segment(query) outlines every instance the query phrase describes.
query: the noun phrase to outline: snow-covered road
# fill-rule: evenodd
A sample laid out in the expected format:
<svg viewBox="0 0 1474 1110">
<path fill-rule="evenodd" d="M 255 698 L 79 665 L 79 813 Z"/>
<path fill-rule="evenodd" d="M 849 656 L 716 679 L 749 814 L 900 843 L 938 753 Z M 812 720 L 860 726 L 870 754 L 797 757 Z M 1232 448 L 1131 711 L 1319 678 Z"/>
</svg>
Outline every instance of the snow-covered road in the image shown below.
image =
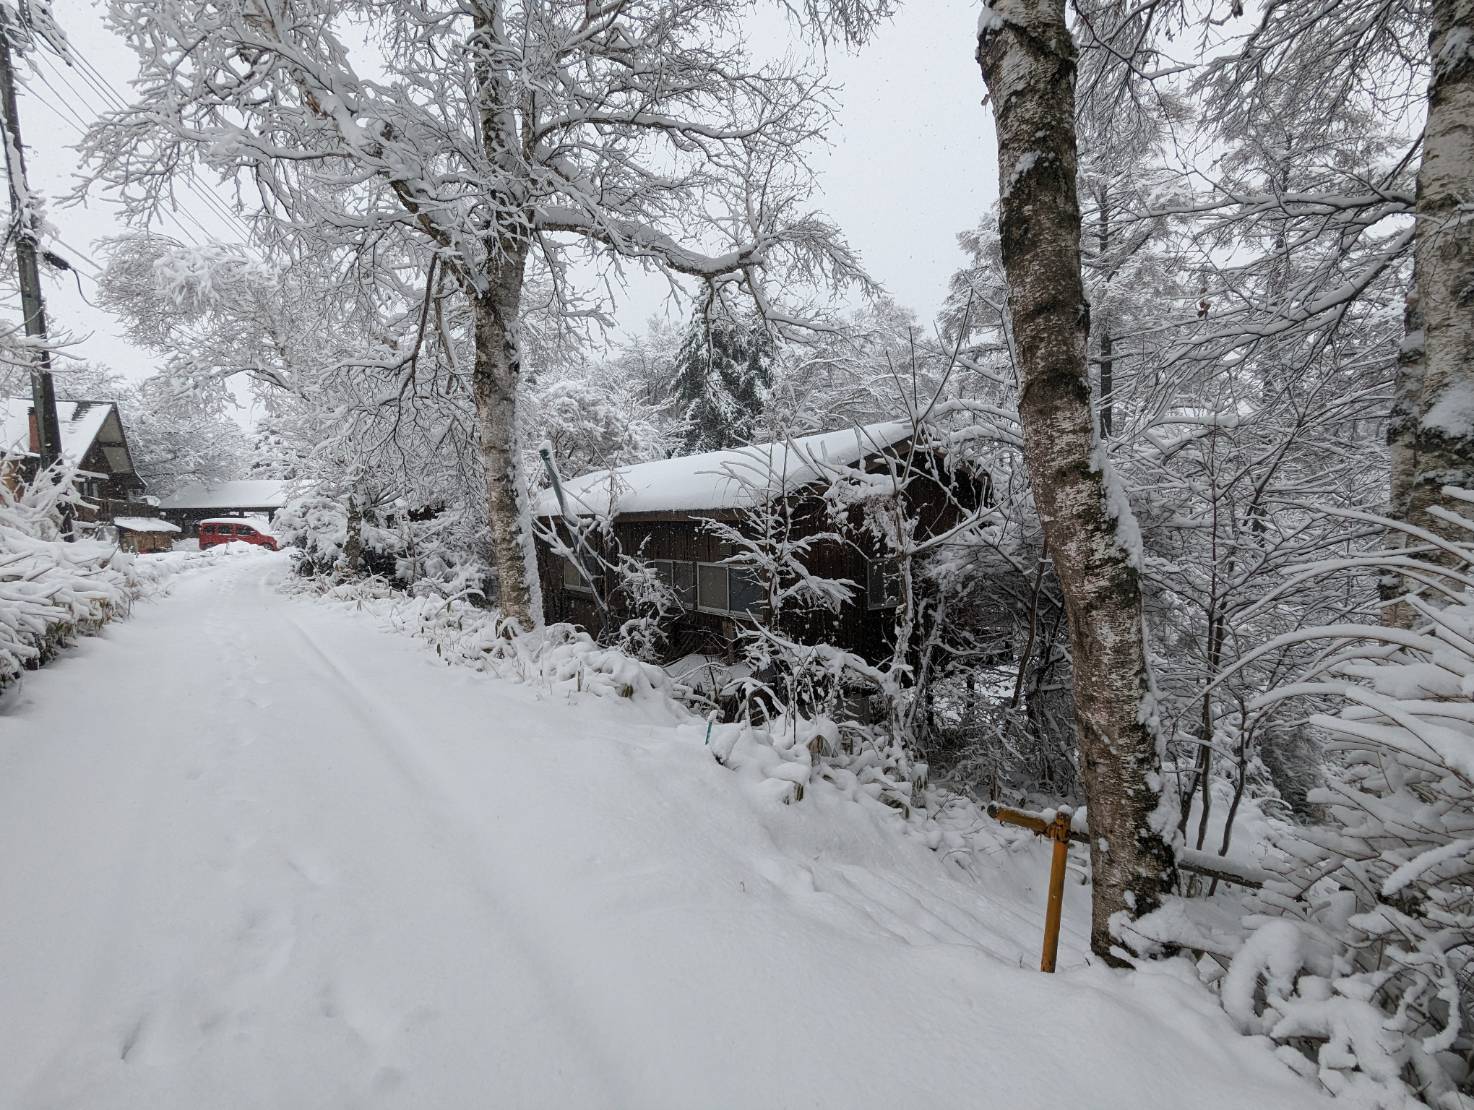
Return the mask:
<svg viewBox="0 0 1474 1110">
<path fill-rule="evenodd" d="M 996 886 L 969 880 L 881 816 L 837 798 L 776 807 L 712 761 L 696 731 L 655 720 L 628 702 L 562 697 L 439 664 L 420 644 L 377 629 L 369 618 L 277 592 L 281 557 L 234 557 L 179 579 L 171 597 L 146 605 L 0 699 L 0 1108 L 544 1108 L 865 1107 L 1308 1108 L 1319 1099 L 1257 1044 L 1238 1037 L 1201 992 L 1165 974 L 1124 976 L 1079 966 L 1051 979 L 1031 970 L 1039 928 L 1033 859 L 1000 866 Z"/>
</svg>

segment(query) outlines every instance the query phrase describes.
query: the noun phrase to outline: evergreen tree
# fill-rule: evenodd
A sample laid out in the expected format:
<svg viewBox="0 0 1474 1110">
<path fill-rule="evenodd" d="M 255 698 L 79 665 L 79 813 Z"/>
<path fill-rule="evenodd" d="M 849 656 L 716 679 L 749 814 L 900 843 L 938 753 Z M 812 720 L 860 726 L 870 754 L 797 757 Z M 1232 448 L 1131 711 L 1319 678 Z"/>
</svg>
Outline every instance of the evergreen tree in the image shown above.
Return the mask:
<svg viewBox="0 0 1474 1110">
<path fill-rule="evenodd" d="M 751 322 L 696 316 L 677 357 L 674 399 L 687 424 L 681 447 L 685 454 L 723 449 L 751 441 L 770 385 L 775 344 L 764 328 Z"/>
</svg>

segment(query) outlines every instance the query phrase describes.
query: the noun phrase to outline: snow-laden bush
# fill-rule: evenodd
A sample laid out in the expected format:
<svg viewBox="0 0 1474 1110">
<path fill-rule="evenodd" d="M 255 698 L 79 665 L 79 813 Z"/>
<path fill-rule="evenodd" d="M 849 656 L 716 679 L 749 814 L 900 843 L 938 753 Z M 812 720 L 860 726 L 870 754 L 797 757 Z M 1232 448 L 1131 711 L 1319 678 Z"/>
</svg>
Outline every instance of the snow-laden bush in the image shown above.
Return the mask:
<svg viewBox="0 0 1474 1110">
<path fill-rule="evenodd" d="M 115 547 L 91 540 L 67 543 L 60 538 L 57 511 L 60 496 L 56 488 L 39 483 L 17 498 L 0 484 L 0 686 L 10 684 L 23 670 L 37 667 L 73 636 L 94 630 L 129 602 L 128 556 L 119 554 Z"/>
<path fill-rule="evenodd" d="M 487 576 L 486 566 L 476 550 L 476 532 L 460 513 L 415 514 L 399 499 L 379 499 L 327 491 L 320 487 L 304 488 L 279 511 L 273 522 L 276 536 L 293 549 L 296 569 L 305 576 L 341 580 L 378 576 L 414 592 L 452 595 L 484 589 Z"/>
<path fill-rule="evenodd" d="M 382 525 L 378 511 L 355 506 L 350 499 L 316 492 L 307 492 L 293 499 L 276 514 L 273 525 L 277 537 L 295 550 L 298 568 L 303 574 L 351 576 L 362 574 L 393 574 L 401 543 L 399 535 Z"/>
<path fill-rule="evenodd" d="M 548 688 L 635 699 L 675 709 L 686 693 L 659 668 L 599 643 L 574 625 L 557 624 L 531 631 L 519 631 L 495 610 L 477 605 L 468 591 L 458 595 L 408 594 L 392 589 L 382 579 L 316 586 L 321 596 L 373 614 L 390 628 L 423 641 L 448 663 L 486 671 L 511 680 L 536 684 Z"/>
<path fill-rule="evenodd" d="M 133 601 L 185 566 L 203 559 L 201 553 L 139 557 L 121 550 L 113 543 L 81 536 L 73 543 L 63 540 L 60 524 L 62 506 L 69 502 L 74 511 L 78 504 L 71 481 L 65 475 L 60 482 L 37 480 L 17 493 L 0 481 L 0 689 L 12 683 L 26 670 L 40 666 L 76 636 L 96 631 L 104 622 L 127 611 Z"/>
<path fill-rule="evenodd" d="M 1330 759 L 1327 782 L 1308 797 L 1323 813 L 1322 821 L 1281 835 L 1278 845 L 1284 854 L 1249 923 L 1253 930 L 1223 980 L 1223 1004 L 1246 1032 L 1267 1035 L 1285 1046 L 1280 1052 L 1334 1093 L 1353 1096 L 1358 1106 L 1392 1109 L 1427 1105 L 1447 1110 L 1474 1108 L 1474 729 L 1474 568 L 1468 548 L 1405 525 L 1384 522 L 1408 536 L 1408 548 L 1382 556 L 1385 567 L 1422 591 L 1403 601 L 1419 618 L 1413 628 L 1345 625 L 1296 634 L 1330 639 L 1331 645 L 1311 675 L 1262 699 L 1265 710 L 1281 709 L 1307 697 L 1319 700 L 1308 722 L 1325 732 Z M 1474 534 L 1474 523 L 1447 514 L 1448 521 Z M 1409 554 L 1415 546 L 1433 558 Z"/>
</svg>

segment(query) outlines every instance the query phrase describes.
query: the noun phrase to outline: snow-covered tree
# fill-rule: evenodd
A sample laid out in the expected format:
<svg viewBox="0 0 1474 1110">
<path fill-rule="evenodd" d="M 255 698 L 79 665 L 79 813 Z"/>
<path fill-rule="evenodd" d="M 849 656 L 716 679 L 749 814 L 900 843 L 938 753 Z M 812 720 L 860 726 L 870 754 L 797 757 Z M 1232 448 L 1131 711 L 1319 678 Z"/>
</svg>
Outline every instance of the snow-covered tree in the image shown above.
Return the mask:
<svg viewBox="0 0 1474 1110">
<path fill-rule="evenodd" d="M 702 311 L 694 319 L 677 356 L 671 397 L 685 423 L 682 447 L 685 454 L 724 449 L 751 441 L 760 425 L 766 394 L 770 386 L 774 346 L 771 335 L 758 320 L 725 318 Z"/>
<path fill-rule="evenodd" d="M 1091 835 L 1092 883 L 1092 948 L 1104 959 L 1116 961 L 1121 921 L 1155 909 L 1176 877 L 1161 773 L 1163 753 L 1142 612 L 1140 539 L 1125 491 L 1097 440 L 1087 361 L 1089 314 L 1082 277 L 1073 78 L 1077 58 L 1062 0 L 1006 0 L 985 10 L 978 30 L 978 59 L 992 101 L 998 134 L 1001 255 L 1008 281 L 1010 328 L 1017 354 L 1020 420 L 1032 489 L 1068 612 L 1081 764 Z M 1034 217 L 1041 210 L 1053 214 L 1047 222 Z"/>
<path fill-rule="evenodd" d="M 754 62 L 736 29 L 746 6 L 736 0 L 644 0 L 600 8 L 575 0 L 477 0 L 469 4 L 315 0 L 286 6 L 267 0 L 222 8 L 205 0 L 113 0 L 109 20 L 139 54 L 138 105 L 106 115 L 85 144 L 100 187 L 116 189 L 141 221 L 166 198 L 173 167 L 205 163 L 262 198 L 256 227 L 262 242 L 292 257 L 317 256 L 368 288 L 423 272 L 426 303 L 454 292 L 470 337 L 470 381 L 491 545 L 505 612 L 526 625 L 541 619 L 516 418 L 529 303 L 544 303 L 561 331 L 602 314 L 573 284 L 575 258 L 642 265 L 707 283 L 719 297 L 749 294 L 767 317 L 792 324 L 777 295 L 785 274 L 797 281 L 845 281 L 859 275 L 855 260 L 828 223 L 799 207 L 807 191 L 795 176 L 803 146 L 825 123 L 817 78 L 789 66 Z"/>
<path fill-rule="evenodd" d="M 670 404 L 653 404 L 645 397 L 640 379 L 623 372 L 619 358 L 557 375 L 543 374 L 528 388 L 524 414 L 528 442 L 550 446 L 560 474 L 568 476 L 664 457 L 674 452 L 679 444 L 678 426 Z M 540 485 L 547 483 L 540 463 L 531 461 Z"/>
</svg>

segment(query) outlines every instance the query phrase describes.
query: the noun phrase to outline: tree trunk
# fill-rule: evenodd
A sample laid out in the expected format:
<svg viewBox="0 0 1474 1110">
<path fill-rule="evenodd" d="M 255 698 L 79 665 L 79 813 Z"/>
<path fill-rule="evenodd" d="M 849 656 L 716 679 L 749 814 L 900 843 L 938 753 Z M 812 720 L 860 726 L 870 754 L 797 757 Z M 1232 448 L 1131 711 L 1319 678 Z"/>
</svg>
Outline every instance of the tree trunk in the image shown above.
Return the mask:
<svg viewBox="0 0 1474 1110">
<path fill-rule="evenodd" d="M 1100 435 L 1103 440 L 1113 435 L 1113 395 L 1114 391 L 1113 370 L 1113 340 L 1108 319 L 1098 322 L 1099 346 L 1099 381 Z M 1110 246 L 1109 187 L 1102 185 L 1098 201 L 1097 248 L 1100 258 L 1105 259 Z M 1108 271 L 1104 283 L 1109 284 L 1111 277 Z"/>
<path fill-rule="evenodd" d="M 356 497 L 351 495 L 348 499 L 345 532 L 345 542 L 341 557 L 343 577 L 356 578 L 362 573 L 362 510 Z"/>
<path fill-rule="evenodd" d="M 1424 338 L 1422 317 L 1415 288 L 1406 299 L 1404 317 L 1404 336 L 1397 359 L 1392 406 L 1386 432 L 1389 462 L 1389 489 L 1387 516 L 1396 520 L 1406 519 L 1410 510 L 1412 490 L 1417 470 L 1417 436 L 1424 376 Z M 1408 604 L 1395 602 L 1408 590 L 1416 587 L 1416 583 L 1390 570 L 1379 580 L 1379 595 L 1384 604 L 1381 618 L 1388 627 L 1411 628 L 1415 612 Z M 1398 550 L 1405 545 L 1408 536 L 1398 529 L 1387 529 L 1387 547 Z"/>
<path fill-rule="evenodd" d="M 1415 471 L 1410 492 L 1408 518 L 1417 525 L 1461 540 L 1469 538 L 1429 512 L 1435 506 L 1454 508 L 1440 493 L 1445 484 L 1474 488 L 1474 212 L 1468 207 L 1474 192 L 1474 48 L 1468 33 L 1474 22 L 1474 0 L 1435 0 L 1432 6 L 1431 58 L 1433 67 L 1416 200 L 1415 274 L 1418 307 L 1423 316 L 1424 366 L 1416 444 Z"/>
<path fill-rule="evenodd" d="M 527 630 L 542 623 L 542 607 L 527 491 L 521 465 L 517 428 L 517 395 L 521 366 L 516 331 L 521 282 L 521 266 L 513 272 L 500 270 L 489 294 L 472 297 L 475 333 L 473 388 L 480 451 L 486 484 L 491 563 L 499 582 L 499 605 L 504 615 L 515 619 Z"/>
<path fill-rule="evenodd" d="M 499 192 L 488 198 L 490 210 L 500 211 L 496 233 L 486 237 L 488 252 L 484 286 L 467 290 L 472 303 L 475 359 L 472 383 L 480 451 L 486 485 L 491 562 L 498 579 L 500 611 L 527 630 L 542 625 L 543 611 L 528 492 L 522 469 L 518 438 L 517 405 L 521 366 L 519 336 L 521 297 L 531 242 L 531 216 L 510 192 Z M 504 20 L 501 0 L 474 0 L 469 6 L 472 21 L 471 48 L 477 87 L 478 130 L 484 156 L 494 165 L 526 164 L 529 160 L 534 109 L 529 93 L 519 91 L 503 63 Z"/>
<path fill-rule="evenodd" d="M 1079 750 L 1090 827 L 1093 876 L 1092 949 L 1106 961 L 1117 963 L 1119 925 L 1156 908 L 1176 877 L 1169 836 L 1173 814 L 1162 802 L 1161 750 L 1146 652 L 1134 524 L 1093 428 L 1087 356 L 1089 321 L 1081 273 L 1074 101 L 1076 57 L 1061 0 L 1003 0 L 983 12 L 976 55 L 993 104 L 998 136 L 1002 255 L 1008 281 L 1009 311 L 1019 354 L 1020 408 L 1026 463 L 1069 616 Z"/>
</svg>

